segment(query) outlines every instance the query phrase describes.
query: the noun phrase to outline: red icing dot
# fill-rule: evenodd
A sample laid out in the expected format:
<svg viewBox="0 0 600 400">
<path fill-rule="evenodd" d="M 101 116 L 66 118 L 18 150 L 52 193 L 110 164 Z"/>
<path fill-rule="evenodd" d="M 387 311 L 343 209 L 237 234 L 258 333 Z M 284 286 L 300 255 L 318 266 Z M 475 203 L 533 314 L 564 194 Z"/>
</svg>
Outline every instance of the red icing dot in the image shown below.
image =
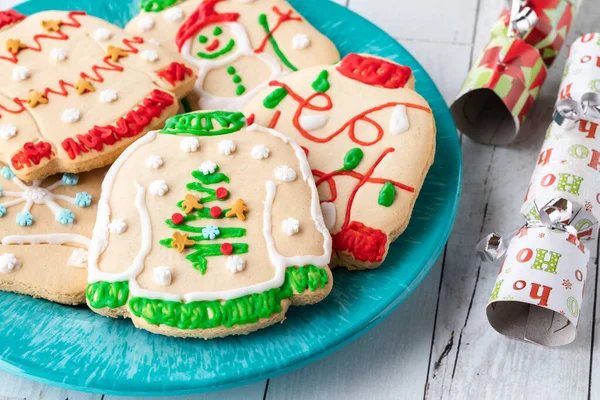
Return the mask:
<svg viewBox="0 0 600 400">
<path fill-rule="evenodd" d="M 222 209 L 220 207 L 216 206 L 210 209 L 210 214 L 212 218 L 218 218 L 220 217 L 222 213 Z"/>
<path fill-rule="evenodd" d="M 182 224 L 184 221 L 184 217 L 183 215 L 179 213 L 176 213 L 172 215 L 171 220 L 173 224 L 178 225 Z"/>
<path fill-rule="evenodd" d="M 223 187 L 220 187 L 216 190 L 216 194 L 217 198 L 222 199 L 224 199 L 228 197 L 229 193 L 227 189 Z"/>
<path fill-rule="evenodd" d="M 251 114 L 246 120 L 247 124 L 247 126 L 249 126 L 253 124 L 255 120 L 255 114 Z"/>
<path fill-rule="evenodd" d="M 223 255 L 228 255 L 232 254 L 233 250 L 233 246 L 229 243 L 223 243 L 221 246 L 220 250 Z"/>
</svg>

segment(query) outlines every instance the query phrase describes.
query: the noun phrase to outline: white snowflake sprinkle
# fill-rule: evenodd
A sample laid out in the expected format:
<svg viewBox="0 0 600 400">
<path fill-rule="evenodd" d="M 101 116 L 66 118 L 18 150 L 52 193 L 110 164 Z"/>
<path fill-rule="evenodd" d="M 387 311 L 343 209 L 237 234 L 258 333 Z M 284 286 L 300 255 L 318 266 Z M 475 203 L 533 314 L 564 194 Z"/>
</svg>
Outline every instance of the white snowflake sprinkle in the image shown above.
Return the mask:
<svg viewBox="0 0 600 400">
<path fill-rule="evenodd" d="M 217 168 L 217 164 L 211 161 L 207 161 L 202 163 L 198 169 L 199 171 L 203 173 L 203 175 L 207 175 L 211 174 L 215 172 Z"/>
<path fill-rule="evenodd" d="M 17 66 L 12 69 L 12 77 L 13 81 L 22 81 L 27 79 L 31 76 L 31 72 L 29 68 L 24 66 Z"/>
<path fill-rule="evenodd" d="M 0 272 L 5 274 L 10 273 L 15 271 L 21 267 L 21 262 L 17 259 L 15 255 L 11 253 L 5 253 L 0 256 Z"/>
<path fill-rule="evenodd" d="M 236 147 L 235 143 L 231 140 L 223 140 L 218 143 L 218 149 L 219 153 L 226 155 L 229 155 L 236 151 Z"/>
<path fill-rule="evenodd" d="M 81 117 L 81 111 L 75 108 L 70 108 L 65 110 L 64 110 L 61 116 L 61 120 L 65 123 L 70 123 L 68 124 L 74 123 L 79 121 Z"/>
<path fill-rule="evenodd" d="M 74 250 L 71 255 L 67 262 L 67 267 L 82 268 L 86 268 L 88 264 L 88 251 L 79 247 L 78 249 Z"/>
<path fill-rule="evenodd" d="M 112 38 L 112 34 L 108 29 L 104 28 L 99 28 L 95 30 L 94 34 L 93 34 L 95 39 L 99 41 L 106 41 Z"/>
<path fill-rule="evenodd" d="M 6 141 L 12 138 L 17 134 L 18 130 L 16 126 L 11 124 L 0 124 L 0 140 L 4 140 Z"/>
<path fill-rule="evenodd" d="M 66 50 L 62 48 L 53 48 L 50 53 L 50 57 L 55 61 L 63 61 L 67 59 L 68 55 Z"/>
<path fill-rule="evenodd" d="M 242 271 L 245 269 L 246 263 L 245 259 L 239 256 L 235 255 L 233 256 L 229 256 L 227 259 L 227 267 L 229 271 L 233 273 L 237 273 Z"/>
<path fill-rule="evenodd" d="M 156 62 L 159 58 L 159 57 L 158 53 L 154 50 L 143 50 L 140 55 L 141 55 L 142 59 L 150 63 Z"/>
<path fill-rule="evenodd" d="M 179 7 L 173 7 L 169 9 L 164 13 L 164 18 L 166 21 L 173 22 L 177 22 L 182 20 L 184 16 L 184 14 L 183 10 Z"/>
<path fill-rule="evenodd" d="M 147 167 L 153 169 L 157 169 L 163 166 L 164 164 L 163 158 L 157 155 L 149 155 L 146 159 L 146 163 Z"/>
<path fill-rule="evenodd" d="M 270 154 L 270 149 L 264 145 L 262 144 L 260 145 L 254 146 L 251 152 L 252 157 L 259 160 L 268 158 Z"/>
<path fill-rule="evenodd" d="M 153 29 L 155 25 L 155 20 L 150 16 L 146 15 L 139 18 L 137 25 L 142 32 L 147 32 Z"/>
<path fill-rule="evenodd" d="M 311 44 L 310 40 L 306 34 L 305 34 L 300 33 L 295 35 L 292 39 L 292 45 L 293 49 L 297 50 L 304 49 L 308 48 Z"/>
<path fill-rule="evenodd" d="M 200 143 L 198 139 L 193 137 L 188 137 L 183 139 L 180 143 L 180 149 L 186 153 L 190 153 L 197 152 L 200 146 Z"/>
<path fill-rule="evenodd" d="M 170 268 L 166 266 L 158 266 L 160 267 L 155 267 L 153 270 L 153 274 L 155 282 L 161 286 L 170 286 L 172 282 L 172 274 Z"/>
<path fill-rule="evenodd" d="M 150 186 L 149 190 L 152 195 L 161 197 L 165 195 L 169 190 L 169 188 L 165 180 L 158 180 L 153 182 Z"/>
<path fill-rule="evenodd" d="M 110 223 L 108 227 L 109 228 L 109 232 L 113 235 L 120 235 L 126 232 L 128 228 L 128 224 L 122 219 L 113 219 Z"/>
<path fill-rule="evenodd" d="M 282 231 L 287 235 L 291 236 L 299 232 L 299 221 L 296 219 L 292 218 L 288 218 L 282 221 Z"/>
<path fill-rule="evenodd" d="M 297 176 L 295 170 L 287 166 L 283 165 L 285 166 L 280 166 L 275 169 L 275 175 L 278 180 L 286 182 L 291 182 L 295 180 Z"/>
<path fill-rule="evenodd" d="M 102 103 L 111 103 L 117 100 L 118 96 L 116 91 L 108 89 L 104 90 L 100 93 L 99 98 Z"/>
</svg>

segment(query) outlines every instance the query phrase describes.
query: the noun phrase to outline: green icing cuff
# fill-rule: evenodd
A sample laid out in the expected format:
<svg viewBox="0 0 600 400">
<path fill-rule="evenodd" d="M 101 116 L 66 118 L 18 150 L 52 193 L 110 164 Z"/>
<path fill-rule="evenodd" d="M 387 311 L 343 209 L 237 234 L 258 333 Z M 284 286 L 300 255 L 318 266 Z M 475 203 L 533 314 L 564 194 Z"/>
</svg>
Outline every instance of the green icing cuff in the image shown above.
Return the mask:
<svg viewBox="0 0 600 400">
<path fill-rule="evenodd" d="M 169 118 L 160 133 L 176 135 L 179 134 L 188 134 L 198 136 L 216 136 L 228 134 L 236 132 L 243 128 L 246 123 L 246 119 L 243 113 L 239 112 L 235 112 L 214 111 L 212 112 L 198 112 L 179 115 Z"/>
<path fill-rule="evenodd" d="M 86 296 L 91 307 L 96 308 L 102 308 L 106 307 L 111 308 L 118 308 L 126 304 L 129 296 L 129 289 L 127 280 L 122 282 L 98 282 L 88 285 L 86 289 Z"/>
<path fill-rule="evenodd" d="M 272 314 L 281 312 L 281 301 L 290 298 L 296 293 L 301 293 L 308 289 L 314 291 L 327 285 L 329 279 L 325 268 L 319 268 L 313 265 L 309 265 L 301 267 L 290 267 L 286 270 L 284 286 L 259 293 L 228 300 L 223 303 L 219 301 L 200 301 L 183 304 L 178 302 L 135 297 L 129 301 L 129 307 L 134 316 L 140 317 L 152 324 L 160 324 L 181 329 L 208 329 L 223 326 L 229 328 L 235 325 L 242 325 L 257 322 L 259 318 L 269 318 Z M 125 305 L 128 296 L 122 296 L 129 293 L 127 282 L 99 282 L 88 285 L 87 294 L 90 305 L 95 308 L 109 307 L 116 308 Z"/>
</svg>

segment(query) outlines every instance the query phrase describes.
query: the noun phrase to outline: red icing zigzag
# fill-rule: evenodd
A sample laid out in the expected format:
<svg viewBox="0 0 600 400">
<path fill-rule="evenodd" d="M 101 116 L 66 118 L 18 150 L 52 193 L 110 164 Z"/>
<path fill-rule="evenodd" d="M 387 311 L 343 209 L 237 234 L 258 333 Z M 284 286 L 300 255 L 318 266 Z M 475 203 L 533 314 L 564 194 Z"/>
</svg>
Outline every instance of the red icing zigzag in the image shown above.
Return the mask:
<svg viewBox="0 0 600 400">
<path fill-rule="evenodd" d="M 183 64 L 178 62 L 172 62 L 169 66 L 163 69 L 157 73 L 159 77 L 168 82 L 174 87 L 177 81 L 183 81 L 186 76 L 193 76 L 193 71 L 189 68 Z"/>
<path fill-rule="evenodd" d="M 164 110 L 173 104 L 175 100 L 172 96 L 165 92 L 155 89 L 151 93 L 136 109 L 131 111 L 126 115 L 117 120 L 115 124 L 100 127 L 96 126 L 83 135 L 79 135 L 75 138 L 67 138 L 62 143 L 62 147 L 68 154 L 70 159 L 74 159 L 82 153 L 87 153 L 91 150 L 102 151 L 104 146 L 112 146 L 123 138 L 131 138 L 136 136 L 142 132 L 147 125 L 149 125 L 153 118 L 159 117 Z"/>
</svg>

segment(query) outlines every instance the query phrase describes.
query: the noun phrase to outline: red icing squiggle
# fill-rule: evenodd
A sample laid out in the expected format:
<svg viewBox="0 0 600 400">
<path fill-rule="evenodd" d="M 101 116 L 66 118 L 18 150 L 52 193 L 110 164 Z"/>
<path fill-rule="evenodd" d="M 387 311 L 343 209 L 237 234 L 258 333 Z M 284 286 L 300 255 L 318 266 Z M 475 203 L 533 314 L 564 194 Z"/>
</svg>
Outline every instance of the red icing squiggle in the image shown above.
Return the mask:
<svg viewBox="0 0 600 400">
<path fill-rule="evenodd" d="M 177 81 L 181 81 L 185 80 L 186 76 L 193 76 L 193 71 L 185 65 L 181 63 L 177 62 L 172 62 L 171 64 L 158 72 L 157 75 L 162 79 L 174 86 Z"/>
<path fill-rule="evenodd" d="M 45 34 L 38 34 L 33 37 L 33 40 L 37 46 L 33 47 L 28 45 L 20 51 L 29 50 L 37 52 L 42 52 L 42 45 L 40 41 L 42 39 L 65 41 L 70 37 L 61 31 L 57 31 L 55 35 Z M 81 23 L 74 17 L 88 15 L 84 12 L 80 11 L 72 11 L 68 13 L 68 17 L 71 22 L 61 21 L 61 26 L 67 26 L 77 28 L 81 27 Z M 10 57 L 0 56 L 0 60 L 5 60 L 15 64 L 18 62 L 17 54 L 12 54 L 12 52 Z"/>
<path fill-rule="evenodd" d="M 25 15 L 21 14 L 14 10 L 7 10 L 5 11 L 0 11 L 0 29 L 14 24 L 25 19 L 26 17 Z"/>
<path fill-rule="evenodd" d="M 132 138 L 143 132 L 144 128 L 150 124 L 153 118 L 159 117 L 166 108 L 172 105 L 175 101 L 171 95 L 165 92 L 155 89 L 142 102 L 136 109 L 131 111 L 121 118 L 113 125 L 101 126 L 103 127 L 96 126 L 83 135 L 79 135 L 75 138 L 67 138 L 62 143 L 62 148 L 67 152 L 70 159 L 74 159 L 82 153 L 87 153 L 92 150 L 101 151 L 106 146 L 111 146 L 124 138 Z"/>
<path fill-rule="evenodd" d="M 180 53 L 186 41 L 194 37 L 203 28 L 212 24 L 230 22 L 235 22 L 239 19 L 240 15 L 239 13 L 218 13 L 215 9 L 216 4 L 225 0 L 204 0 L 183 24 L 177 33 L 175 41 Z"/>
<path fill-rule="evenodd" d="M 340 65 L 337 69 L 340 73 L 349 78 L 371 86 L 378 86 L 389 89 L 394 89 L 403 88 L 412 75 L 412 71 L 409 67 L 396 64 L 378 58 L 370 57 L 366 57 L 355 54 L 348 54 L 342 61 Z"/>
<path fill-rule="evenodd" d="M 52 145 L 47 142 L 40 141 L 35 143 L 29 142 L 24 144 L 23 148 L 11 157 L 11 164 L 15 170 L 20 170 L 26 167 L 31 167 L 33 164 L 38 166 L 43 158 L 50 160 L 55 155 L 52 149 Z"/>
<path fill-rule="evenodd" d="M 416 104 L 404 102 L 390 102 L 367 110 L 355 116 L 347 122 L 340 128 L 328 136 L 321 138 L 312 135 L 303 128 L 300 123 L 300 118 L 304 109 L 315 111 L 330 111 L 333 107 L 332 101 L 328 93 L 317 92 L 305 99 L 292 90 L 288 85 L 277 81 L 272 81 L 269 86 L 281 87 L 285 88 L 289 94 L 299 105 L 293 117 L 293 124 L 300 134 L 307 139 L 317 143 L 327 143 L 342 133 L 349 128 L 348 136 L 353 142 L 363 146 L 370 146 L 379 142 L 384 137 L 384 129 L 375 121 L 367 116 L 370 114 L 388 108 L 403 105 L 407 107 L 424 111 L 431 114 L 431 110 L 427 107 Z M 369 142 L 361 140 L 356 137 L 355 131 L 357 123 L 362 121 L 372 125 L 377 129 L 377 136 L 374 140 Z M 326 101 L 324 106 L 320 106 L 313 104 L 313 99 L 322 98 Z"/>
</svg>

